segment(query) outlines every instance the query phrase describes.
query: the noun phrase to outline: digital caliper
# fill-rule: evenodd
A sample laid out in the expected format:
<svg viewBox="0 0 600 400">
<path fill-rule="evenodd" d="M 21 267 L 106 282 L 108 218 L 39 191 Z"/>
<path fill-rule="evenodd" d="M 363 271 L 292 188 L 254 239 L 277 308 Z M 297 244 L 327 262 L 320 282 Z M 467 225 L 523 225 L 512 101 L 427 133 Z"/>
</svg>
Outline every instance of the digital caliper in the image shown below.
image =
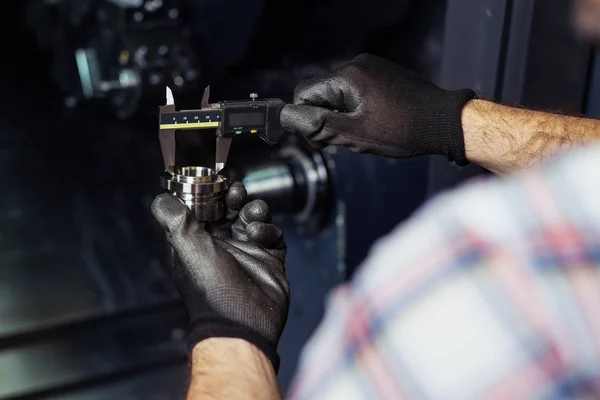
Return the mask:
<svg viewBox="0 0 600 400">
<path fill-rule="evenodd" d="M 175 166 L 175 131 L 191 129 L 216 129 L 216 152 L 214 173 L 216 174 L 225 167 L 232 139 L 235 135 L 249 134 L 256 135 L 269 144 L 277 144 L 285 133 L 279 121 L 281 110 L 285 104 L 281 99 L 258 99 L 258 95 L 254 93 L 250 94 L 251 101 L 225 101 L 209 104 L 210 87 L 206 87 L 203 95 L 200 109 L 194 110 L 176 110 L 174 98 L 169 86 L 166 92 L 166 105 L 160 107 L 159 124 L 159 135 L 161 148 L 166 171 L 173 173 Z"/>
</svg>

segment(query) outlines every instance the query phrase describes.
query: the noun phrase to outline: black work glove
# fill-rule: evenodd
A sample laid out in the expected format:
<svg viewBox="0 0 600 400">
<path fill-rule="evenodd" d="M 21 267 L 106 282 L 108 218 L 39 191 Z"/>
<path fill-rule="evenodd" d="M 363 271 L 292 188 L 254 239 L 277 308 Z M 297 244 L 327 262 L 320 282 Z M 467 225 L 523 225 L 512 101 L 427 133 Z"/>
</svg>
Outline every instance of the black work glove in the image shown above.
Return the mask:
<svg viewBox="0 0 600 400">
<path fill-rule="evenodd" d="M 303 135 L 317 148 L 327 145 L 342 145 L 357 153 L 368 153 L 389 157 L 406 157 L 430 154 L 443 155 L 460 165 L 468 164 L 465 155 L 463 134 L 460 117 L 463 106 L 476 96 L 472 90 L 446 91 L 416 74 L 384 59 L 363 53 L 349 63 L 323 77 L 319 77 L 300 84 L 294 92 L 294 105 L 285 106 L 281 113 L 281 124 L 286 130 Z"/>
<path fill-rule="evenodd" d="M 199 223 L 181 201 L 170 194 L 162 194 L 156 197 L 152 205 L 152 212 L 159 223 L 166 231 L 168 240 L 173 249 L 174 259 L 170 270 L 172 278 L 186 304 L 191 319 L 190 346 L 210 337 L 228 337 L 245 339 L 263 351 L 272 362 L 276 372 L 280 363 L 276 350 L 278 342 L 286 321 L 289 307 L 289 287 L 285 272 L 284 261 L 286 250 L 282 232 L 272 224 L 268 206 L 263 200 L 256 200 L 246 204 L 246 192 L 244 186 L 236 182 L 226 193 L 227 218 L 218 224 Z"/>
</svg>

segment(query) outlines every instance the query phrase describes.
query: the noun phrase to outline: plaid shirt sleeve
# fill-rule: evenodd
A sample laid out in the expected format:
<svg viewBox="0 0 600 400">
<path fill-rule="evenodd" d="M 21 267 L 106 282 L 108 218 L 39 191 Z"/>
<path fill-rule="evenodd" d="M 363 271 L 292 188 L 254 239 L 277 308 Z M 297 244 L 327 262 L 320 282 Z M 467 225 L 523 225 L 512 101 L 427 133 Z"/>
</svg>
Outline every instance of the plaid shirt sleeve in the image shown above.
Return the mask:
<svg viewBox="0 0 600 400">
<path fill-rule="evenodd" d="M 578 149 L 546 165 L 511 177 L 477 181 L 438 197 L 415 214 L 413 218 L 376 244 L 352 282 L 335 289 L 328 299 L 325 318 L 302 354 L 298 373 L 288 395 L 292 399 L 517 399 L 600 398 L 600 177 L 600 148 Z"/>
</svg>

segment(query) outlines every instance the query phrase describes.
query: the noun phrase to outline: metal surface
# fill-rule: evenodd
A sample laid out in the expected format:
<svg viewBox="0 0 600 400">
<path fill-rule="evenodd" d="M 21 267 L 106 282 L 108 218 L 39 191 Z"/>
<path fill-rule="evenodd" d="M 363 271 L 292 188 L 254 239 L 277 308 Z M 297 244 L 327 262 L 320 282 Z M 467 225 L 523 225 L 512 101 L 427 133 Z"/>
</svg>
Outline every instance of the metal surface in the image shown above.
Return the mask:
<svg viewBox="0 0 600 400">
<path fill-rule="evenodd" d="M 440 84 L 448 88 L 471 87 L 482 97 L 493 100 L 579 113 L 582 109 L 590 59 L 591 47 L 576 37 L 570 20 L 572 0 L 449 0 L 448 5 L 442 74 Z M 464 46 L 465 42 L 475 40 L 471 46 Z"/>
<path fill-rule="evenodd" d="M 334 204 L 332 200 L 332 184 L 330 180 L 326 155 L 290 137 L 290 141 L 270 157 L 270 161 L 263 161 L 264 157 L 256 164 L 250 162 L 250 167 L 244 168 L 239 178 L 244 184 L 250 198 L 259 198 L 265 200 L 270 207 L 271 211 L 279 221 L 288 220 L 296 224 L 296 228 L 306 233 L 315 233 L 327 223 L 327 219 L 332 215 Z"/>
<path fill-rule="evenodd" d="M 595 54 L 593 62 L 590 79 L 590 83 L 588 91 L 588 96 L 587 101 L 586 114 L 593 117 L 600 118 L 600 50 Z"/>
<path fill-rule="evenodd" d="M 192 211 L 197 221 L 215 221 L 223 217 L 225 212 L 224 199 L 224 195 L 229 186 L 228 179 L 220 175 L 216 175 L 212 169 L 204 167 L 190 166 L 192 167 L 183 167 L 176 170 L 175 175 L 166 171 L 161 177 L 161 184 L 163 189 L 177 197 L 185 203 Z"/>
<path fill-rule="evenodd" d="M 529 26 L 530 34 L 528 43 L 521 98 L 517 100 L 522 105 L 550 110 L 579 114 L 583 113 L 586 97 L 592 52 L 592 46 L 577 36 L 572 26 L 571 13 L 573 2 L 569 0 L 535 0 L 533 7 L 533 13 Z M 514 42 L 523 39 L 515 35 Z"/>
<path fill-rule="evenodd" d="M 209 108 L 210 106 L 210 85 L 209 85 L 205 87 L 201 101 L 201 108 Z M 167 87 L 167 93 L 171 93 L 170 88 Z M 171 99 L 172 97 L 172 92 L 171 94 Z M 170 104 L 174 104 L 174 101 L 173 103 Z"/>
<path fill-rule="evenodd" d="M 218 128 L 221 115 L 218 104 L 214 108 L 209 104 L 210 86 L 206 87 L 203 93 L 200 110 L 184 111 L 179 111 L 176 109 L 174 97 L 171 89 L 167 85 L 166 90 L 166 104 L 159 107 L 159 137 L 165 170 L 170 173 L 173 174 L 179 159 L 176 153 L 176 130 L 189 129 L 204 129 L 209 128 L 213 132 L 214 128 Z M 225 167 L 231 144 L 231 137 L 223 137 L 217 134 L 215 156 L 215 164 L 214 170 L 217 174 Z M 204 114 L 211 120 L 205 122 Z M 169 122 L 162 121 L 168 116 Z M 178 123 L 174 122 L 178 119 L 182 120 Z M 172 116 L 173 121 L 169 120 Z"/>
<path fill-rule="evenodd" d="M 423 157 L 403 160 L 389 159 L 368 155 L 352 153 L 347 149 L 332 147 L 327 149 L 331 157 L 329 169 L 334 172 L 332 179 L 334 183 L 336 199 L 336 210 L 335 221 L 343 235 L 336 244 L 338 253 L 338 263 L 337 268 L 345 278 L 350 278 L 367 256 L 373 244 L 405 220 L 422 202 L 425 196 L 427 171 L 426 167 L 427 159 Z"/>
<path fill-rule="evenodd" d="M 439 84 L 443 87 L 451 90 L 455 89 L 470 88 L 476 91 L 479 96 L 494 100 L 497 91 L 499 72 L 502 68 L 503 37 L 508 3 L 512 0 L 448 0 L 447 5 L 441 74 Z"/>
<path fill-rule="evenodd" d="M 175 130 L 173 129 L 165 130 L 159 129 L 159 138 L 161 151 L 163 159 L 164 170 L 171 173 L 174 173 L 176 162 L 176 147 Z M 160 114 L 176 112 L 174 97 L 171 90 L 167 85 L 166 90 L 166 105 L 160 107 Z"/>
<path fill-rule="evenodd" d="M 495 100 L 497 96 L 505 48 L 503 43 L 506 31 L 506 20 L 511 0 L 448 0 L 446 10 L 442 57 L 439 78 L 435 79 L 440 86 L 450 90 L 470 88 L 476 91 L 479 97 Z M 432 197 L 441 192 L 451 188 L 472 177 L 487 173 L 484 169 L 476 165 L 460 167 L 448 162 L 445 157 L 431 155 L 429 163 L 427 196 Z"/>
<path fill-rule="evenodd" d="M 225 168 L 230 149 L 231 148 L 232 138 L 228 137 L 216 137 L 216 145 L 215 168 L 215 172 L 218 173 Z"/>
<path fill-rule="evenodd" d="M 135 264 L 127 266 L 128 258 L 109 262 L 113 251 L 105 238 L 96 237 L 94 245 L 89 232 L 82 232 L 81 240 L 55 233 L 53 237 L 46 237 L 36 248 L 23 251 L 21 240 L 32 240 L 46 235 L 41 225 L 28 224 L 30 229 L 14 229 L 17 236 L 4 242 L 0 272 L 0 340 L 49 328 L 105 316 L 117 312 L 142 308 L 173 300 L 175 296 L 158 264 Z M 81 247 L 69 250 L 69 242 Z M 5 229 L 13 229 L 9 223 L 5 220 Z M 58 224 L 62 222 L 45 220 L 49 223 Z M 124 239 L 120 234 L 116 233 L 117 237 Z"/>
<path fill-rule="evenodd" d="M 0 386 L 0 399 L 21 399 L 45 393 L 55 393 L 104 378 L 118 376 L 132 371 L 185 361 L 188 354 L 183 334 L 188 320 L 185 312 L 178 304 L 163 311 L 159 309 L 152 312 L 140 312 L 133 315 L 112 318 L 110 325 L 99 320 L 66 329 L 60 329 L 40 333 L 25 343 L 15 343 L 11 346 L 0 350 L 0 374 L 2 378 Z"/>
<path fill-rule="evenodd" d="M 281 358 L 281 365 L 277 378 L 283 392 L 286 392 L 295 374 L 297 361 L 305 344 L 315 331 L 321 321 L 325 308 L 327 296 L 334 286 L 343 282 L 344 276 L 340 263 L 340 250 L 344 237 L 346 237 L 345 226 L 341 220 L 337 223 L 333 223 L 317 234 L 308 236 L 298 231 L 295 223 L 284 223 L 280 225 L 285 235 L 286 243 L 288 247 L 286 258 L 286 274 L 292 289 L 290 295 L 290 308 L 287 322 L 278 346 L 278 352 Z"/>
<path fill-rule="evenodd" d="M 0 199 L 0 377 L 0 399 L 45 399 L 54 393 L 59 398 L 88 384 L 110 384 L 132 374 L 142 376 L 147 368 L 175 362 L 185 365 L 185 345 L 181 340 L 187 317 L 161 263 L 166 253 L 162 235 L 152 222 L 148 209 L 152 196 L 147 190 L 156 184 L 154 175 L 141 173 L 135 165 L 160 165 L 154 151 L 147 151 L 152 142 L 133 132 L 101 122 L 64 121 L 56 120 L 29 100 L 27 110 L 38 115 L 26 127 L 14 122 L 24 120 L 19 102 L 7 114 L 0 116 L 1 130 L 15 135 L 0 135 L 0 165 L 5 172 L 0 174 L 0 182 L 13 188 Z M 71 191 L 56 193 L 51 179 L 39 179 L 48 175 L 47 171 L 70 170 Z M 25 159 L 29 161 L 21 169 L 21 177 L 9 173 Z M 108 136 L 81 137 L 82 132 L 108 132 Z M 164 390 L 179 390 L 185 377 L 181 376 L 177 388 L 171 381 Z M 47 129 L 56 129 L 52 139 L 43 134 Z M 32 193 L 33 184 L 40 191 L 37 196 Z M 121 179 L 114 181 L 118 170 Z M 122 157 L 127 150 L 137 149 Z"/>
<path fill-rule="evenodd" d="M 527 65 L 529 57 L 529 49 L 532 32 L 532 22 L 534 15 L 535 0 L 521 0 L 517 1 L 512 1 L 510 9 L 513 15 L 507 15 L 505 21 L 505 42 L 507 47 L 506 56 L 502 80 L 497 83 L 501 89 L 493 99 L 510 104 L 519 104 L 522 102 L 523 90 L 525 85 Z"/>
<path fill-rule="evenodd" d="M 101 380 L 80 388 L 76 388 L 69 392 L 45 397 L 45 400 L 168 400 L 183 399 L 187 389 L 183 383 L 187 380 L 187 365 L 181 364 L 172 366 L 171 365 L 158 368 L 154 368 L 144 372 L 124 376 L 119 379 L 107 382 Z"/>
<path fill-rule="evenodd" d="M 80 132 L 95 129 L 94 123 L 52 121 L 49 116 L 32 106 L 27 112 L 14 109 L 0 120 L 4 130 L 20 134 L 0 136 L 0 181 L 11 190 L 4 193 L 0 202 L 0 340 L 55 326 L 60 326 L 130 310 L 147 307 L 176 299 L 176 294 L 161 265 L 161 239 L 144 236 L 154 228 L 148 209 L 151 198 L 145 198 L 141 188 L 155 180 L 139 174 L 133 177 L 131 163 L 147 164 L 151 162 L 144 153 L 134 153 L 120 159 L 121 152 L 136 146 L 143 150 L 144 144 L 129 133 L 113 126 L 104 126 L 105 131 L 116 135 L 111 143 L 94 142 L 80 136 Z M 71 192 L 59 194 L 53 188 L 53 180 L 38 177 L 48 177 L 48 171 L 63 171 L 70 170 Z M 28 112 L 35 112 L 38 118 L 29 121 L 28 129 L 17 128 Z M 105 189 L 118 169 L 122 186 L 113 185 L 111 192 Z M 41 134 L 48 129 L 57 129 L 68 133 L 53 136 L 52 140 Z M 33 184 L 44 194 L 36 197 L 31 190 Z M 12 173 L 20 163 L 21 176 Z M 79 150 L 77 155 L 72 154 L 73 146 Z M 114 150 L 117 143 L 123 149 Z"/>
</svg>

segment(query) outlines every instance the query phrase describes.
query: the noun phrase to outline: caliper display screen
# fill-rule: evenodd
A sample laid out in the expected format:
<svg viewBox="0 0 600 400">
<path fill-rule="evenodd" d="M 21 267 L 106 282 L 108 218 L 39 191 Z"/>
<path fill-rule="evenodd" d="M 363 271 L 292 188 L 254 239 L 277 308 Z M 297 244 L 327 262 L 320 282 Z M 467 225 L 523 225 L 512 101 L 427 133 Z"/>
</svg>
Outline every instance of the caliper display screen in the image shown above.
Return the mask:
<svg viewBox="0 0 600 400">
<path fill-rule="evenodd" d="M 227 111 L 227 121 L 226 123 L 229 128 L 243 127 L 254 126 L 261 126 L 265 124 L 265 114 L 263 110 L 256 110 L 258 111 L 247 112 L 249 111 L 243 112 Z"/>
</svg>

